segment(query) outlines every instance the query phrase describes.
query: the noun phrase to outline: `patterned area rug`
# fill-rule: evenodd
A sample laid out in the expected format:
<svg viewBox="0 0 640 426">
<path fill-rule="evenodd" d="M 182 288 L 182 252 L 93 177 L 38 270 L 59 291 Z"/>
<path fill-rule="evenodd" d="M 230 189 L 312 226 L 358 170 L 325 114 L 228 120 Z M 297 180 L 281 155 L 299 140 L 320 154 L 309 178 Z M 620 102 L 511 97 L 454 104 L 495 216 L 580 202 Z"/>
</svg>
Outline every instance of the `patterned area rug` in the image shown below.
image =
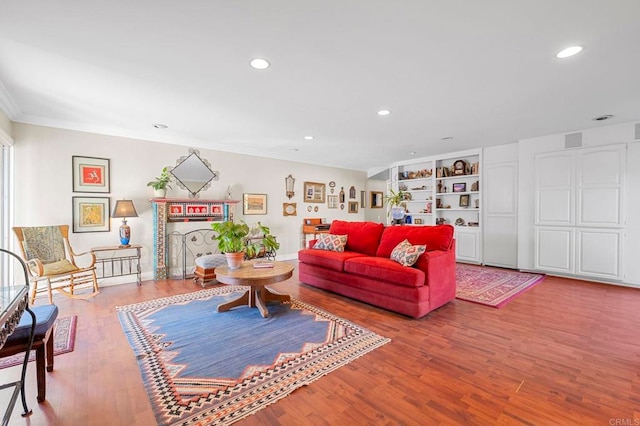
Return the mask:
<svg viewBox="0 0 640 426">
<path fill-rule="evenodd" d="M 56 319 L 53 332 L 54 338 L 54 356 L 70 352 L 74 350 L 77 316 L 70 316 Z M 24 357 L 24 353 L 20 353 L 15 355 L 0 359 L 0 369 L 22 364 Z M 29 360 L 30 362 L 35 360 L 35 351 L 31 351 Z"/>
<path fill-rule="evenodd" d="M 217 305 L 237 298 L 247 287 L 230 286 L 216 288 L 117 308 L 120 322 L 137 358 L 146 390 L 159 425 L 196 425 L 229 424 L 241 419 L 288 395 L 296 389 L 313 381 L 390 341 L 356 324 L 294 299 L 287 303 L 269 305 L 269 318 L 262 318 L 257 308 L 240 307 L 221 313 L 217 312 Z"/>
<path fill-rule="evenodd" d="M 457 263 L 456 266 L 456 298 L 498 308 L 504 305 L 530 288 L 535 284 L 544 279 L 544 275 L 527 273 L 506 269 Z"/>
</svg>

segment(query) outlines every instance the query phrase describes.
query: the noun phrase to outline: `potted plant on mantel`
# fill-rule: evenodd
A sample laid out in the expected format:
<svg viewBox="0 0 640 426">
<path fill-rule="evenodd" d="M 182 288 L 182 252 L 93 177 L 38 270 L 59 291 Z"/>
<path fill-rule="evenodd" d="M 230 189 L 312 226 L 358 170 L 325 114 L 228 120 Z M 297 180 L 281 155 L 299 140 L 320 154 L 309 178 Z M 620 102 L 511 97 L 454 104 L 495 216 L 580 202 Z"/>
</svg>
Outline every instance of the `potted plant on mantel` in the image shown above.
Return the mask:
<svg viewBox="0 0 640 426">
<path fill-rule="evenodd" d="M 154 196 L 157 198 L 164 198 L 166 195 L 166 188 L 173 189 L 169 184 L 171 180 L 171 175 L 169 172 L 168 167 L 164 167 L 161 172 L 160 176 L 155 178 L 155 180 L 148 182 L 147 186 L 154 188 Z"/>
<path fill-rule="evenodd" d="M 225 256 L 230 269 L 238 269 L 246 256 L 250 258 L 256 256 L 263 247 L 268 251 L 274 251 L 279 248 L 279 244 L 271 234 L 269 228 L 259 223 L 254 228 L 250 228 L 245 222 L 236 223 L 229 221 L 217 222 L 211 224 L 212 230 L 218 234 L 213 238 L 218 241 L 218 248 Z M 257 239 L 251 236 L 262 233 L 262 241 L 254 243 L 253 241 Z"/>
</svg>

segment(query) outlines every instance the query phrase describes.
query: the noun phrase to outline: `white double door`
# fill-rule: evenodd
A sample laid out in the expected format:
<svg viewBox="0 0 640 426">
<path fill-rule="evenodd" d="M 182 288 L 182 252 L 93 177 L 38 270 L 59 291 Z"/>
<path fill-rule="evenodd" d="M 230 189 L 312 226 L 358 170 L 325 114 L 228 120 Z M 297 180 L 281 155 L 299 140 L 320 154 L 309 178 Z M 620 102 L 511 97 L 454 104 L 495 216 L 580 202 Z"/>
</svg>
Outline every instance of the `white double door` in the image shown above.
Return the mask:
<svg viewBox="0 0 640 426">
<path fill-rule="evenodd" d="M 612 145 L 601 147 L 577 149 L 550 153 L 538 154 L 535 159 L 536 200 L 535 205 L 535 269 L 550 272 L 619 281 L 623 277 L 624 217 L 623 200 L 626 163 L 626 145 Z"/>
</svg>

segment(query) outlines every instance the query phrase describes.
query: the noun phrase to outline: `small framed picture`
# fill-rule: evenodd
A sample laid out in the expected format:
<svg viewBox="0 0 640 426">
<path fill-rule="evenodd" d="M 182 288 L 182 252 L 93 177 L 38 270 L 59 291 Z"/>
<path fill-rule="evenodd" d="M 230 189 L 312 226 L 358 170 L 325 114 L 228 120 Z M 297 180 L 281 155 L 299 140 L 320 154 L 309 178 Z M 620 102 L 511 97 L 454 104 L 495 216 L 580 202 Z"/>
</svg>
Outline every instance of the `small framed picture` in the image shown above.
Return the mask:
<svg viewBox="0 0 640 426">
<path fill-rule="evenodd" d="M 326 187 L 324 183 L 310 182 L 304 182 L 304 202 L 309 203 L 325 203 L 325 193 Z"/>
<path fill-rule="evenodd" d="M 297 214 L 297 203 L 283 203 L 283 216 L 296 216 Z"/>
<path fill-rule="evenodd" d="M 460 195 L 459 204 L 460 207 L 469 207 L 469 204 L 470 198 L 469 194 L 464 194 L 466 195 Z"/>
<path fill-rule="evenodd" d="M 358 202 L 354 201 L 349 201 L 348 206 L 348 213 L 357 213 L 358 211 Z"/>
<path fill-rule="evenodd" d="M 337 209 L 339 205 L 339 199 L 338 195 L 328 195 L 327 198 L 327 207 L 331 209 Z"/>
<path fill-rule="evenodd" d="M 267 194 L 257 194 L 243 193 L 243 215 L 263 215 L 267 214 Z"/>
<path fill-rule="evenodd" d="M 423 219 L 416 218 L 415 220 L 414 218 L 414 224 L 418 225 L 422 225 L 423 223 Z"/>
<path fill-rule="evenodd" d="M 366 191 L 360 191 L 360 208 L 365 208 L 366 206 Z"/>
<path fill-rule="evenodd" d="M 370 208 L 383 208 L 384 199 L 383 196 L 383 192 L 379 191 L 370 191 Z"/>
<path fill-rule="evenodd" d="M 109 159 L 77 156 L 72 156 L 73 174 L 73 192 L 110 193 L 110 182 Z"/>
<path fill-rule="evenodd" d="M 73 233 L 99 232 L 110 232 L 110 197 L 72 197 L 73 209 Z"/>
<path fill-rule="evenodd" d="M 452 188 L 453 186 L 453 192 L 466 192 L 466 183 L 453 183 Z"/>
</svg>

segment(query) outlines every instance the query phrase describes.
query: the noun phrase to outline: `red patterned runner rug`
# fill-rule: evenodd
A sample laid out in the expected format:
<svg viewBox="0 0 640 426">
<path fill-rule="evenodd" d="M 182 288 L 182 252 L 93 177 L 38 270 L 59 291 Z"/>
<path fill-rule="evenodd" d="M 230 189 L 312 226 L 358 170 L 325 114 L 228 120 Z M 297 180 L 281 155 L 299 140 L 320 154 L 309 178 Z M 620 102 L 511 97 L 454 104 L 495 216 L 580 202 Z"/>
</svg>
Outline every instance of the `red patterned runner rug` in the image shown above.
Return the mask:
<svg viewBox="0 0 640 426">
<path fill-rule="evenodd" d="M 544 279 L 544 275 L 521 272 L 508 269 L 456 263 L 456 298 L 498 308 L 501 307 Z"/>
<path fill-rule="evenodd" d="M 67 317 L 57 318 L 54 324 L 54 328 L 53 333 L 54 337 L 54 356 L 70 352 L 74 350 L 77 316 L 69 316 Z M 24 352 L 0 359 L 0 369 L 22 364 L 24 357 Z M 30 362 L 35 360 L 35 351 L 31 351 L 29 360 Z"/>
<path fill-rule="evenodd" d="M 137 360 L 146 390 L 158 424 L 187 426 L 229 424 L 246 417 L 288 395 L 296 389 L 312 382 L 390 341 L 356 324 L 294 299 L 289 302 L 269 305 L 269 318 L 262 318 L 257 308 L 238 307 L 227 312 L 217 313 L 217 306 L 238 297 L 247 287 L 230 286 L 210 289 L 117 308 L 119 319 Z"/>
</svg>

